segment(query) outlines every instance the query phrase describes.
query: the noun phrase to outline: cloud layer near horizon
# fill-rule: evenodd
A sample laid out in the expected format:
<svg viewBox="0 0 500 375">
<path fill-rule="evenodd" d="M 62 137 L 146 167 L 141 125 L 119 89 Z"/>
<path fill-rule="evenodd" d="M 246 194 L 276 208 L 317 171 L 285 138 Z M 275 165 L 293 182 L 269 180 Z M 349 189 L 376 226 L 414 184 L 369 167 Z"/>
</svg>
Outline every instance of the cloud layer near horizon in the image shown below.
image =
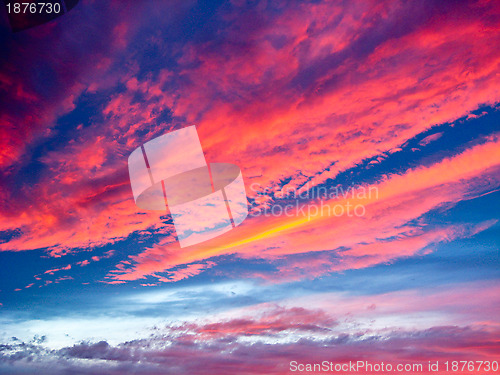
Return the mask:
<svg viewBox="0 0 500 375">
<path fill-rule="evenodd" d="M 0 347 L 0 368 L 6 371 L 21 370 L 55 374 L 71 372 L 112 374 L 125 373 L 152 374 L 179 373 L 202 374 L 285 374 L 290 372 L 290 362 L 307 363 L 367 361 L 373 364 L 382 362 L 393 364 L 424 364 L 422 374 L 430 374 L 427 367 L 428 361 L 440 361 L 441 371 L 444 362 L 453 358 L 475 361 L 495 360 L 499 349 L 498 336 L 498 285 L 490 283 L 472 283 L 455 288 L 443 287 L 432 290 L 413 290 L 366 296 L 348 296 L 337 293 L 314 294 L 303 298 L 292 298 L 276 303 L 268 303 L 230 310 L 218 316 L 207 316 L 203 319 L 175 322 L 158 325 L 144 333 L 146 337 L 116 344 L 105 341 L 85 340 L 70 346 L 54 347 L 49 337 L 39 335 L 28 342 L 15 338 Z M 489 310 L 481 308 L 489 303 Z M 96 326 L 100 323 L 96 316 Z"/>
</svg>

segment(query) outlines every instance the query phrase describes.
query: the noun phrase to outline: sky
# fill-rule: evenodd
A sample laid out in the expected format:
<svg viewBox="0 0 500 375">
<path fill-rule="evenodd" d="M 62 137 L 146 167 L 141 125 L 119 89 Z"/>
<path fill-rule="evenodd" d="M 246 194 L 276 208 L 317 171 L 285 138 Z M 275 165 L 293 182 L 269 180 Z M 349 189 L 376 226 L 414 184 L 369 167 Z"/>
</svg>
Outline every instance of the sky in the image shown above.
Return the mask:
<svg viewBox="0 0 500 375">
<path fill-rule="evenodd" d="M 82 0 L 71 11 L 45 24 L 13 33 L 4 8 L 0 19 L 0 374 L 290 374 L 290 364 L 360 361 L 423 365 L 438 362 L 443 375 L 445 361 L 500 361 L 500 51 L 500 3 L 496 1 L 338 1 L 234 0 L 110 1 Z M 242 224 L 215 239 L 187 247 L 180 247 L 171 215 L 166 211 L 145 211 L 135 204 L 126 163 L 132 151 L 156 137 L 195 124 L 207 162 L 235 163 L 242 171 L 250 214 Z"/>
</svg>

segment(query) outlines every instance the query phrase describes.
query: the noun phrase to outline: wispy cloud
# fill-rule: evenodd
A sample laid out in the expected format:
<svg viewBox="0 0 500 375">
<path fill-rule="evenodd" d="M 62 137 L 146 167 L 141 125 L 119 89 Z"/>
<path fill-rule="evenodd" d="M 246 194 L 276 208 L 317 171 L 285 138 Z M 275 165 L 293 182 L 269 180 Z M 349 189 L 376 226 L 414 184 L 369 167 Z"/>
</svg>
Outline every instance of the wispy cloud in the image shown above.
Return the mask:
<svg viewBox="0 0 500 375">
<path fill-rule="evenodd" d="M 336 216 L 326 209 L 317 209 L 312 216 L 297 213 L 296 217 L 260 217 L 249 221 L 223 238 L 209 242 L 206 246 L 197 246 L 179 251 L 175 245 L 157 246 L 131 258 L 136 264 L 112 272 L 112 278 L 119 280 L 134 280 L 181 265 L 221 255 L 237 253 L 244 257 L 253 257 L 273 259 L 291 254 L 329 250 L 342 250 L 335 252 L 336 261 L 328 260 L 330 271 L 364 267 L 418 254 L 432 244 L 470 236 L 493 225 L 494 221 L 470 225 L 452 225 L 442 228 L 426 228 L 424 215 L 436 209 L 449 207 L 464 199 L 468 199 L 500 185 L 497 177 L 500 160 L 498 140 L 496 136 L 483 143 L 455 156 L 426 167 L 419 167 L 402 174 L 388 176 L 375 186 L 378 194 L 359 198 L 346 199 L 342 197 L 326 202 L 326 208 L 341 204 L 345 206 L 347 200 L 353 206 L 364 204 L 366 214 L 360 217 Z M 326 273 L 322 258 L 311 260 Z M 311 268 L 307 261 L 303 268 Z"/>
</svg>

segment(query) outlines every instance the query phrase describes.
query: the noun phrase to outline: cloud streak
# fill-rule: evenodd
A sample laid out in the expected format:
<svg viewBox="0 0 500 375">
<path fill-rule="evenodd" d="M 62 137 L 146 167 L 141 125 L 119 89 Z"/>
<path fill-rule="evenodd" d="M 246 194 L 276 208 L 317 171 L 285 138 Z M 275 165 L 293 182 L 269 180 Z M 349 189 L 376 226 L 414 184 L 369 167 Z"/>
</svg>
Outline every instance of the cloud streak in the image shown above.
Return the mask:
<svg viewBox="0 0 500 375">
<path fill-rule="evenodd" d="M 469 199 L 499 186 L 498 171 L 500 160 L 500 146 L 498 137 L 494 136 L 485 142 L 455 156 L 426 167 L 419 167 L 402 174 L 390 175 L 374 186 L 378 194 L 346 199 L 342 197 L 329 201 L 312 216 L 297 213 L 297 217 L 260 217 L 243 224 L 241 231 L 237 228 L 222 239 L 216 239 L 203 246 L 195 246 L 179 251 L 176 245 L 156 246 L 130 258 L 138 264 L 132 267 L 114 271 L 112 278 L 120 280 L 134 280 L 180 265 L 218 256 L 236 253 L 240 256 L 262 258 L 271 260 L 293 254 L 336 249 L 337 258 L 330 267 L 331 271 L 365 267 L 403 257 L 413 256 L 433 244 L 473 235 L 492 226 L 495 220 L 470 226 L 457 225 L 441 228 L 426 228 L 425 215 L 433 210 L 447 208 L 464 199 Z M 335 216 L 327 207 L 345 206 L 349 201 L 352 206 L 363 204 L 366 212 L 362 217 Z"/>
</svg>

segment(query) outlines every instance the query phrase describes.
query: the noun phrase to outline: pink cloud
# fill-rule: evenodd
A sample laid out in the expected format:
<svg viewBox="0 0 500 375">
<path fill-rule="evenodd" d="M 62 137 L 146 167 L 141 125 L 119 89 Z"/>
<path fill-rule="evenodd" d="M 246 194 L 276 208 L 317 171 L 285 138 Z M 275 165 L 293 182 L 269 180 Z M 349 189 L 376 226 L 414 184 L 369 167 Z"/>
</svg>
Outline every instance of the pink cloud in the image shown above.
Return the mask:
<svg viewBox="0 0 500 375">
<path fill-rule="evenodd" d="M 439 133 L 432 134 L 426 137 L 419 142 L 420 147 L 421 146 L 425 146 L 435 141 L 440 138 L 443 134 L 443 132 L 439 132 Z"/>
<path fill-rule="evenodd" d="M 260 258 L 271 260 L 294 254 L 328 250 L 342 249 L 339 263 L 325 267 L 322 257 L 304 265 L 313 276 L 328 271 L 365 267 L 417 254 L 431 245 L 473 235 L 492 226 L 494 221 L 470 225 L 459 225 L 440 228 L 426 228 L 421 219 L 418 226 L 408 224 L 435 209 L 449 207 L 466 197 L 478 196 L 500 184 L 498 173 L 500 161 L 499 139 L 495 136 L 485 143 L 474 147 L 456 156 L 444 159 L 432 165 L 409 170 L 403 174 L 388 176 L 376 185 L 376 194 L 335 199 L 325 202 L 325 207 L 345 206 L 349 201 L 352 206 L 363 203 L 366 215 L 360 217 L 336 216 L 327 210 L 318 210 L 312 217 L 298 214 L 294 217 L 260 217 L 248 219 L 246 223 L 230 232 L 222 239 L 215 239 L 205 244 L 179 250 L 176 244 L 158 245 L 130 258 L 135 264 L 128 267 L 122 266 L 109 275 L 112 279 L 125 280 L 134 280 L 181 265 L 227 254 L 237 254 L 241 257 Z M 319 269 L 313 270 L 312 264 L 316 264 Z"/>
<path fill-rule="evenodd" d="M 52 275 L 56 272 L 62 271 L 63 270 L 67 270 L 71 269 L 71 264 L 68 264 L 68 265 L 61 268 L 57 268 L 48 270 L 45 271 L 44 274 L 48 274 Z"/>
<path fill-rule="evenodd" d="M 162 122 L 159 112 L 166 111 L 184 124 L 197 123 L 208 161 L 231 160 L 241 166 L 248 182 L 255 182 L 264 188 L 279 189 L 282 180 L 289 178 L 290 188 L 299 188 L 308 181 L 315 186 L 368 159 L 396 150 L 408 140 L 436 125 L 465 117 L 480 106 L 497 104 L 500 100 L 497 50 L 498 26 L 489 15 L 498 13 L 498 2 L 489 1 L 446 8 L 446 17 L 440 11 L 407 26 L 400 15 L 425 13 L 424 8 L 396 0 L 346 5 L 296 3 L 271 18 L 259 7 L 250 13 L 241 8 L 222 9 L 214 16 L 228 24 L 228 32 L 215 42 L 188 42 L 179 49 L 178 70 L 161 69 L 156 77 L 139 78 L 130 41 L 135 38 L 141 18 L 119 6 L 114 14 L 100 14 L 94 24 L 105 37 L 102 45 L 88 52 L 71 67 L 50 59 L 49 64 L 64 84 L 49 103 L 17 73 L 12 80 L 6 72 L 0 78 L 14 94 L 13 100 L 27 105 L 21 116 L 7 115 L 1 165 L 22 164 L 26 146 L 49 135 L 58 117 L 74 108 L 75 102 L 86 89 L 96 93 L 123 84 L 127 89 L 111 94 L 101 113 L 104 120 L 95 120 L 72 134 L 72 139 L 40 158 L 47 171 L 34 186 L 29 186 L 29 199 L 5 188 L 0 189 L 2 204 L 0 230 L 19 230 L 20 235 L 0 245 L 0 251 L 18 251 L 47 248 L 54 257 L 89 246 L 100 246 L 124 240 L 131 234 L 153 237 L 152 232 L 165 236 L 162 245 L 174 241 L 173 228 L 160 222 L 162 213 L 140 211 L 133 203 L 126 170 L 126 155 L 143 142 L 175 127 Z M 116 273 L 114 278 L 135 279 L 185 265 L 191 265 L 173 275 L 174 280 L 199 271 L 207 258 L 225 254 L 271 259 L 301 252 L 349 247 L 353 258 L 345 267 L 356 265 L 362 252 L 381 253 L 376 262 L 413 254 L 427 244 L 458 235 L 461 227 L 432 232 L 412 232 L 405 224 L 438 207 L 452 205 L 469 193 L 484 192 L 487 176 L 497 185 L 498 140 L 493 140 L 428 168 L 417 168 L 379 183 L 380 200 L 367 203 L 367 218 L 351 221 L 344 218 L 318 217 L 308 222 L 279 218 L 250 220 L 223 239 L 232 243 L 228 246 L 212 241 L 208 248 L 190 249 L 180 254 L 174 244 L 148 249 L 131 260 L 136 263 L 124 273 Z M 399 253 L 388 239 L 393 235 L 410 247 Z M 130 61 L 130 69 L 115 73 L 117 61 Z M 28 48 L 19 52 L 19 61 L 33 61 Z M 79 40 L 81 33 L 77 27 L 67 40 Z M 135 5 L 137 11 L 154 13 L 147 5 Z M 59 55 L 74 45 L 60 43 Z M 397 35 L 387 35 L 386 29 L 404 30 Z M 88 68 L 88 60 L 96 61 L 97 71 Z M 274 203 L 264 197 L 259 208 Z M 9 66 L 1 71 L 12 73 L 17 66 Z M 251 22 L 251 32 L 240 27 Z M 249 189 L 251 199 L 258 196 Z M 368 240 L 366 248 L 358 245 Z"/>
<path fill-rule="evenodd" d="M 190 264 L 186 266 L 176 270 L 167 272 L 170 274 L 166 277 L 155 275 L 154 276 L 158 277 L 160 282 L 174 282 L 182 280 L 199 274 L 205 270 L 212 267 L 216 265 L 216 263 L 210 261 L 203 264 Z"/>
</svg>

